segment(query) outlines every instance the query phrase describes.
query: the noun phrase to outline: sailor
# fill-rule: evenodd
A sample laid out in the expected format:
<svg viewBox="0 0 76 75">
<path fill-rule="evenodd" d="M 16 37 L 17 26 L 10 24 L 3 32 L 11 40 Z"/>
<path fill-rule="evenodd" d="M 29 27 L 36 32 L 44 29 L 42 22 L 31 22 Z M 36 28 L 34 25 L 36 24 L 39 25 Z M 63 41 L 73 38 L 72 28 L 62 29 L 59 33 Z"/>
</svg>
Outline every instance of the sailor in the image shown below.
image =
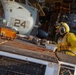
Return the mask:
<svg viewBox="0 0 76 75">
<path fill-rule="evenodd" d="M 67 23 L 63 22 L 62 21 L 59 28 L 59 32 L 61 36 L 62 37 L 58 38 L 58 47 L 57 51 L 64 51 L 65 53 L 69 55 L 76 56 L 76 38 L 75 34 L 70 32 L 70 29 Z"/>
<path fill-rule="evenodd" d="M 60 25 L 58 22 L 55 26 L 55 41 L 57 44 L 58 41 L 59 36 L 60 37 L 59 29 Z"/>
</svg>

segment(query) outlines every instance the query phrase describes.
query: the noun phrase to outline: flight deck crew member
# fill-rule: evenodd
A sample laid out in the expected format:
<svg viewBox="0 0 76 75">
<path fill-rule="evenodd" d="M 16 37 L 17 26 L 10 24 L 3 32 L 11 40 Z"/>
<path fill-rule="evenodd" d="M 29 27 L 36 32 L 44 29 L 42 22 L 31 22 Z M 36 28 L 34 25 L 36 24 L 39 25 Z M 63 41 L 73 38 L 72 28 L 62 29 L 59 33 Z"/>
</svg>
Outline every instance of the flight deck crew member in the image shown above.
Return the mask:
<svg viewBox="0 0 76 75">
<path fill-rule="evenodd" d="M 65 53 L 72 56 L 76 56 L 76 37 L 72 32 L 71 34 L 70 29 L 68 25 L 66 24 L 68 23 L 62 22 L 61 23 L 61 24 L 59 28 L 59 32 L 61 36 L 62 37 L 58 38 L 58 47 L 57 51 L 63 51 L 61 50 L 67 51 Z"/>
<path fill-rule="evenodd" d="M 59 29 L 60 25 L 58 23 L 55 27 L 55 41 L 57 44 L 58 41 L 59 36 L 60 37 Z"/>
</svg>

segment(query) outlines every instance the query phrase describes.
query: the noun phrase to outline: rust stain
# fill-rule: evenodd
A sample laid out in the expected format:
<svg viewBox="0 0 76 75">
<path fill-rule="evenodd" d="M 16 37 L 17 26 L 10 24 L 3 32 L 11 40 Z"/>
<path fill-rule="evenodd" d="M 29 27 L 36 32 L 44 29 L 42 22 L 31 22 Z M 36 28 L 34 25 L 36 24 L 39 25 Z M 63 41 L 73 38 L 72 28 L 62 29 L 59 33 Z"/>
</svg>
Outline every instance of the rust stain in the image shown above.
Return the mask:
<svg viewBox="0 0 76 75">
<path fill-rule="evenodd" d="M 29 50 L 39 52 L 46 54 L 49 54 L 51 57 L 51 55 L 55 56 L 54 52 L 45 48 L 37 46 L 33 44 L 28 43 L 23 41 L 24 42 L 14 39 L 16 40 L 6 42 L 5 45 L 18 48 L 26 50 L 26 49 Z M 2 40 L 1 38 L 0 40 Z"/>
</svg>

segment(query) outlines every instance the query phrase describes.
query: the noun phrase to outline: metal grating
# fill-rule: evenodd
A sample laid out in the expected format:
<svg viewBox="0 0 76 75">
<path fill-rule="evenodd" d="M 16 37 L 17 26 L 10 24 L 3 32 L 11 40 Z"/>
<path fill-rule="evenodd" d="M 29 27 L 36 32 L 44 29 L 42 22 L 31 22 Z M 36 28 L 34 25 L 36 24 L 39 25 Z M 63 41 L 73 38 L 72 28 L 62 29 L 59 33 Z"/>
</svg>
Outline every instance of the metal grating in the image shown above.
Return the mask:
<svg viewBox="0 0 76 75">
<path fill-rule="evenodd" d="M 0 59 L 0 75 L 44 75 L 46 67 L 45 65 L 34 63 L 26 61 L 22 61 L 14 59 L 3 57 Z"/>
</svg>

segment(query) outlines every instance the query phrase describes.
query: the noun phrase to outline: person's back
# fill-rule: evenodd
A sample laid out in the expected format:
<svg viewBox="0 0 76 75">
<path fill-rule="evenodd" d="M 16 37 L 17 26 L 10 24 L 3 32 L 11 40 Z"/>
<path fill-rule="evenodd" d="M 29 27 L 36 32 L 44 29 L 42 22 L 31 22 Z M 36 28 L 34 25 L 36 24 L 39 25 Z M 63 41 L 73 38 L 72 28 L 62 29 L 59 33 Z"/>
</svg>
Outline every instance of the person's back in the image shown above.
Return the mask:
<svg viewBox="0 0 76 75">
<path fill-rule="evenodd" d="M 65 53 L 73 56 L 76 56 L 76 36 L 72 33 L 68 33 L 66 39 L 67 44 L 69 49 L 71 52 L 67 52 Z"/>
</svg>

